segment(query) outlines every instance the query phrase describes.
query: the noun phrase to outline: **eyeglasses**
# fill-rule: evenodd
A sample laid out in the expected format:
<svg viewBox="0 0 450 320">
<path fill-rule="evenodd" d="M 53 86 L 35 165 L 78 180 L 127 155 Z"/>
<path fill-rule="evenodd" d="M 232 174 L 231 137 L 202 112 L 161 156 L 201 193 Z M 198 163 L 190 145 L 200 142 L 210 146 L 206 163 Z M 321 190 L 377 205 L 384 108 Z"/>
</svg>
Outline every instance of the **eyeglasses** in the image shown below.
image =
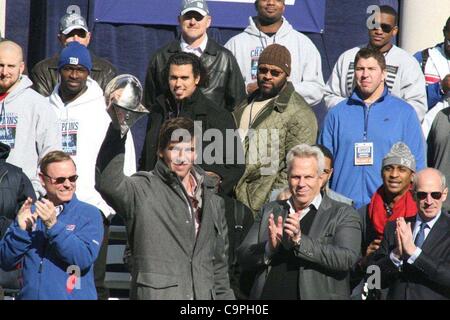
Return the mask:
<svg viewBox="0 0 450 320">
<path fill-rule="evenodd" d="M 74 175 L 69 177 L 60 177 L 54 178 L 46 174 L 43 175 L 47 177 L 51 180 L 52 184 L 62 184 L 67 180 L 72 183 L 76 182 L 77 178 L 78 180 L 78 175 Z"/>
<path fill-rule="evenodd" d="M 441 199 L 442 195 L 442 192 L 432 192 L 430 193 L 418 191 L 417 193 L 416 191 L 416 197 L 420 200 L 425 200 L 428 196 L 429 193 L 433 199 L 437 200 Z"/>
<path fill-rule="evenodd" d="M 274 77 L 278 77 L 284 72 L 282 71 L 271 69 L 264 67 L 259 67 L 258 70 L 259 73 L 264 75 L 270 72 L 270 74 Z"/>
<path fill-rule="evenodd" d="M 391 26 L 391 25 L 383 23 L 382 22 L 379 26 L 379 28 L 374 27 L 373 29 L 380 29 L 385 33 L 390 33 L 395 27 L 396 26 Z"/>
</svg>

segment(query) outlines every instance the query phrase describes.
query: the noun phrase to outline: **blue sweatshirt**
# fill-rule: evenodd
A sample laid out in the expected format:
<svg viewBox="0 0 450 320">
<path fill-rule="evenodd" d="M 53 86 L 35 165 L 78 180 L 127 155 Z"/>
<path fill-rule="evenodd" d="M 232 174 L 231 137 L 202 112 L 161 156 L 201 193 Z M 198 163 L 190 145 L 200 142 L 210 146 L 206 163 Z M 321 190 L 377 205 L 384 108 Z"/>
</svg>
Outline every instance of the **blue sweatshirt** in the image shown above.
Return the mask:
<svg viewBox="0 0 450 320">
<path fill-rule="evenodd" d="M 324 122 L 318 141 L 329 149 L 334 157 L 334 171 L 331 181 L 330 188 L 354 200 L 356 209 L 370 202 L 373 194 L 382 183 L 381 171 L 383 158 L 389 152 L 392 145 L 399 141 L 406 143 L 415 157 L 417 171 L 423 169 L 426 163 L 425 154 L 425 142 L 419 121 L 416 113 L 412 106 L 400 99 L 389 94 L 386 87 L 381 97 L 368 108 L 355 90 L 350 97 L 329 110 Z M 367 137 L 366 142 L 373 142 L 374 165 L 357 166 L 354 163 L 354 144 L 364 142 L 364 134 L 365 122 L 367 122 Z"/>
<path fill-rule="evenodd" d="M 23 283 L 18 299 L 42 300 L 71 299 L 97 299 L 93 273 L 93 264 L 97 257 L 103 237 L 103 224 L 100 211 L 96 207 L 80 201 L 74 195 L 71 201 L 65 203 L 62 212 L 58 215 L 56 224 L 48 231 L 41 219 L 37 220 L 34 231 L 23 231 L 19 226 L 17 220 L 13 223 L 0 243 L 0 267 L 5 270 L 13 270 L 20 262 Z M 73 286 L 68 285 L 69 272 L 77 269 L 81 272 L 77 282 L 72 282 Z"/>
</svg>

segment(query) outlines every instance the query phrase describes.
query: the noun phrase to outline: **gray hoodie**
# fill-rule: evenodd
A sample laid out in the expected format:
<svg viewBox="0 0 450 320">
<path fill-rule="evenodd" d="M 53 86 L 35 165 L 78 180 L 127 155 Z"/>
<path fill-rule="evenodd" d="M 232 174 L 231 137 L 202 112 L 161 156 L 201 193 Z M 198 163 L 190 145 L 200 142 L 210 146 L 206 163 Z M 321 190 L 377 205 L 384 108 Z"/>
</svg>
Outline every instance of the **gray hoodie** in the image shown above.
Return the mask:
<svg viewBox="0 0 450 320">
<path fill-rule="evenodd" d="M 246 85 L 256 81 L 257 66 L 259 57 L 264 48 L 271 44 L 276 43 L 284 46 L 290 51 L 291 57 L 291 74 L 288 79 L 293 83 L 296 91 L 311 105 L 317 105 L 322 99 L 324 91 L 324 83 L 323 79 L 320 53 L 310 39 L 303 34 L 293 29 L 292 25 L 283 17 L 283 22 L 279 30 L 271 37 L 260 31 L 255 24 L 253 18 L 249 16 L 249 26 L 241 33 L 231 38 L 225 45 L 234 55 L 242 72 Z"/>
<path fill-rule="evenodd" d="M 42 195 L 45 193 L 40 183 L 37 175 L 38 171 L 38 164 L 44 155 L 50 151 L 60 149 L 61 141 L 60 129 L 57 123 L 56 115 L 45 98 L 31 88 L 32 84 L 31 80 L 27 76 L 22 75 L 17 86 L 8 94 L 4 100 L 0 102 L 0 141 L 10 146 L 12 151 L 6 161 L 21 168 L 31 181 L 36 192 Z"/>
</svg>

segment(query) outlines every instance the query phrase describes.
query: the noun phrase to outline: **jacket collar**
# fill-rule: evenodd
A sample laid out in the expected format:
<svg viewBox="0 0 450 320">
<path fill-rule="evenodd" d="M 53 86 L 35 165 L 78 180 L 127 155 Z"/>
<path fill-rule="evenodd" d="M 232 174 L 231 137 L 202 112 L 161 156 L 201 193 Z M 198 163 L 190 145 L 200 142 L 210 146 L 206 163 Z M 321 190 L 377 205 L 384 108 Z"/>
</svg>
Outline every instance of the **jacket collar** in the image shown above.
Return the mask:
<svg viewBox="0 0 450 320">
<path fill-rule="evenodd" d="M 168 166 L 164 162 L 158 155 L 158 159 L 153 171 L 165 184 L 169 185 L 178 184 L 182 185 L 181 179 L 173 172 L 169 170 Z M 194 165 L 191 170 L 191 173 L 196 177 L 198 185 L 202 185 L 206 188 L 211 190 L 214 189 L 214 179 L 206 175 L 204 170 L 200 167 L 198 165 Z"/>
<path fill-rule="evenodd" d="M 281 113 L 284 112 L 287 106 L 292 94 L 295 90 L 293 84 L 289 81 L 288 81 L 285 86 L 275 98 L 271 104 L 271 107 L 275 110 Z M 258 88 L 253 94 L 248 97 L 247 103 L 249 103 L 255 99 L 259 94 L 260 90 Z"/>
<path fill-rule="evenodd" d="M 207 53 L 209 55 L 213 55 L 213 56 L 217 55 L 218 51 L 218 44 L 210 37 L 208 37 L 208 39 L 206 47 L 203 53 Z M 178 39 L 173 41 L 169 44 L 168 51 L 168 52 L 172 54 L 182 52 L 181 45 L 181 38 L 179 37 Z"/>
<path fill-rule="evenodd" d="M 358 89 L 356 87 L 349 98 L 349 104 L 353 104 L 365 106 L 365 104 L 362 98 Z M 389 93 L 387 85 L 385 83 L 384 89 L 382 94 L 373 104 L 381 102 L 387 97 Z"/>
<path fill-rule="evenodd" d="M 184 114 L 199 115 L 207 115 L 207 104 L 202 102 L 205 98 L 203 94 L 199 88 L 197 88 L 192 95 L 192 96 L 182 100 L 180 107 L 180 115 Z M 167 119 L 168 112 L 175 111 L 177 103 L 173 97 L 172 93 L 168 90 L 165 95 L 158 96 L 156 100 L 157 104 L 153 107 L 153 111 L 158 112 L 160 108 Z"/>
<path fill-rule="evenodd" d="M 268 103 L 267 109 L 272 109 L 277 112 L 283 113 L 287 107 L 290 99 L 295 90 L 293 85 L 289 80 L 281 91 L 277 97 Z M 237 128 L 240 123 L 242 115 L 246 107 L 250 105 L 254 99 L 258 96 L 259 92 L 258 88 L 253 94 L 249 95 L 247 99 L 238 107 L 233 111 L 233 115 L 235 118 Z M 256 127 L 256 120 L 254 124 Z"/>
</svg>

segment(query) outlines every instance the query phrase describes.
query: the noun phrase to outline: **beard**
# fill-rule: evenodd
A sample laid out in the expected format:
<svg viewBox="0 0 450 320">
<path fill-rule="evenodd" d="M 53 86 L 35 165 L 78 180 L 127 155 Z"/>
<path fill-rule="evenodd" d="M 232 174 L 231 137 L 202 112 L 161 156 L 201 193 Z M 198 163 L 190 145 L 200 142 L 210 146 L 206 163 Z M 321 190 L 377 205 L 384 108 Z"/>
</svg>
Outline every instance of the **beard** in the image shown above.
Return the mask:
<svg viewBox="0 0 450 320">
<path fill-rule="evenodd" d="M 261 89 L 262 87 L 263 82 L 264 81 L 260 80 L 257 81 L 260 93 L 261 98 L 264 100 L 272 98 L 278 95 L 279 93 L 284 87 L 287 82 L 287 79 L 283 79 L 285 80 L 281 82 L 277 85 L 271 85 L 273 86 L 269 89 Z"/>
</svg>

